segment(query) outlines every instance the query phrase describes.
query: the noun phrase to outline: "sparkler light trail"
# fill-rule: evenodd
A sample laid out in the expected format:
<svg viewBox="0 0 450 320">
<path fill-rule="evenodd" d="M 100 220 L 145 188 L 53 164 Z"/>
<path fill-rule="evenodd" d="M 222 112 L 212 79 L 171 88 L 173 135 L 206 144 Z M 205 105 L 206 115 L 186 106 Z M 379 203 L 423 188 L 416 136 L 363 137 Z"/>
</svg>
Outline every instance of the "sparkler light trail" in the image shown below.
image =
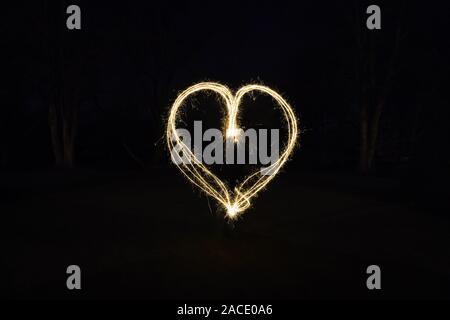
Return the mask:
<svg viewBox="0 0 450 320">
<path fill-rule="evenodd" d="M 177 166 L 190 182 L 197 186 L 208 195 L 216 199 L 226 210 L 226 215 L 231 221 L 235 219 L 250 207 L 250 199 L 255 196 L 273 179 L 287 160 L 295 147 L 298 135 L 298 128 L 297 119 L 291 106 L 278 93 L 266 86 L 255 84 L 243 86 L 233 95 L 229 88 L 218 83 L 210 82 L 203 82 L 194 85 L 181 92 L 171 107 L 167 123 L 166 136 L 169 152 L 173 149 L 175 145 L 181 146 L 181 153 L 192 161 L 185 162 L 179 161 Z M 238 116 L 241 100 L 246 93 L 259 92 L 268 95 L 273 98 L 282 111 L 287 123 L 288 136 L 286 146 L 284 150 L 276 161 L 265 169 L 272 173 L 268 175 L 261 175 L 259 171 L 249 175 L 244 181 L 234 188 L 233 193 L 228 186 L 197 159 L 193 152 L 182 140 L 177 132 L 176 123 L 184 102 L 191 95 L 202 91 L 211 91 L 219 95 L 225 104 L 227 112 L 225 132 L 227 139 L 231 139 L 235 142 L 239 142 L 239 131 Z"/>
</svg>

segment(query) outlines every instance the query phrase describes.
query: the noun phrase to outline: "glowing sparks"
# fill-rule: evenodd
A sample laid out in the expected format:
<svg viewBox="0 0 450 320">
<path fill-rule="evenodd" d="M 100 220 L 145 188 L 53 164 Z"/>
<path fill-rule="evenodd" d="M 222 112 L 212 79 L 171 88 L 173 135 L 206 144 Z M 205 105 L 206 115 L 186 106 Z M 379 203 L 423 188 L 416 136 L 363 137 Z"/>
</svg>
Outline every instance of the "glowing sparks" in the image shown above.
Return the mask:
<svg viewBox="0 0 450 320">
<path fill-rule="evenodd" d="M 240 212 L 236 202 L 232 205 L 228 205 L 226 206 L 227 212 L 227 214 L 229 218 L 234 219 L 239 212 Z"/>
<path fill-rule="evenodd" d="M 226 137 L 230 139 L 234 139 L 235 141 L 239 139 L 240 131 L 239 129 L 235 128 L 228 128 L 226 131 Z"/>
<path fill-rule="evenodd" d="M 226 138 L 232 140 L 232 142 L 237 143 L 239 142 L 239 140 L 242 130 L 241 130 L 237 128 L 227 128 L 226 131 Z"/>
<path fill-rule="evenodd" d="M 167 124 L 166 135 L 167 143 L 170 151 L 176 144 L 181 146 L 181 151 L 192 160 L 187 163 L 176 164 L 188 180 L 219 202 L 226 210 L 227 217 L 234 220 L 250 206 L 250 200 L 272 180 L 287 160 L 295 147 L 298 134 L 297 118 L 291 106 L 275 91 L 265 86 L 254 84 L 241 87 L 234 96 L 226 86 L 211 82 L 203 82 L 192 86 L 183 91 L 177 98 L 171 108 Z M 266 169 L 272 173 L 268 175 L 261 175 L 259 170 L 249 176 L 239 185 L 234 188 L 234 192 L 230 191 L 227 185 L 223 182 L 198 160 L 188 146 L 184 144 L 177 132 L 176 123 L 180 110 L 185 100 L 191 95 L 201 91 L 212 91 L 218 94 L 223 100 L 227 109 L 226 127 L 225 131 L 226 137 L 238 142 L 240 132 L 237 115 L 241 101 L 244 95 L 251 92 L 258 92 L 266 94 L 272 97 L 281 109 L 287 123 L 288 136 L 286 146 L 279 158 Z"/>
</svg>

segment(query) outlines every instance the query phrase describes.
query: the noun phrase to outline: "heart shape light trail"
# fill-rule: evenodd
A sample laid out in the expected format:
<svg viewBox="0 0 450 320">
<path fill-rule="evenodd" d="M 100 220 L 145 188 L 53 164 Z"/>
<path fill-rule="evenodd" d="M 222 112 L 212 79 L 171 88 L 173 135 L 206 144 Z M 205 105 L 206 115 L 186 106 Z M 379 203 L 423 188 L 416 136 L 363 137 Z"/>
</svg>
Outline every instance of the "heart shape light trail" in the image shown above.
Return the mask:
<svg viewBox="0 0 450 320">
<path fill-rule="evenodd" d="M 219 202 L 226 210 L 226 216 L 231 220 L 235 219 L 250 206 L 250 200 L 272 180 L 290 156 L 296 144 L 298 133 L 297 119 L 291 106 L 278 93 L 266 86 L 255 84 L 246 85 L 242 87 L 233 95 L 229 88 L 218 83 L 208 82 L 203 82 L 194 85 L 181 92 L 171 107 L 166 128 L 166 139 L 170 151 L 176 145 L 181 146 L 181 150 L 192 162 L 176 164 L 188 180 Z M 184 102 L 189 96 L 200 91 L 211 91 L 217 93 L 225 103 L 227 114 L 225 131 L 227 139 L 232 139 L 237 143 L 239 133 L 238 116 L 240 103 L 244 95 L 251 92 L 258 92 L 266 94 L 273 98 L 282 110 L 287 123 L 288 139 L 284 150 L 276 161 L 266 169 L 271 171 L 271 175 L 263 175 L 258 171 L 248 176 L 244 181 L 234 188 L 234 192 L 230 191 L 227 185 L 198 160 L 193 152 L 182 140 L 177 132 L 176 123 Z"/>
</svg>

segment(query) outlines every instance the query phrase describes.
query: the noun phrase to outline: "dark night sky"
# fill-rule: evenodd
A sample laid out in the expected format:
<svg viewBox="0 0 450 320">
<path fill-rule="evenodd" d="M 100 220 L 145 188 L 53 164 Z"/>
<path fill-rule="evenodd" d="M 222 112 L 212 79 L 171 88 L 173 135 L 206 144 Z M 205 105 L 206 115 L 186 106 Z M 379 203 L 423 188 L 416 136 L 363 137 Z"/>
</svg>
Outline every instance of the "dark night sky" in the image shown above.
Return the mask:
<svg viewBox="0 0 450 320">
<path fill-rule="evenodd" d="M 303 153 L 302 160 L 307 167 L 325 160 L 323 165 L 353 167 L 358 153 L 358 120 L 354 72 L 355 50 L 354 4 L 322 1 L 263 2 L 189 4 L 136 2 L 77 1 L 82 9 L 82 31 L 74 32 L 65 30 L 65 15 L 56 4 L 40 1 L 31 3 L 16 3 L 2 21 L 6 33 L 3 50 L 7 63 L 8 85 L 1 90 L 5 98 L 2 130 L 11 165 L 21 164 L 33 167 L 51 166 L 52 158 L 47 125 L 47 111 L 55 86 L 55 55 L 59 47 L 63 48 L 65 74 L 69 91 L 66 98 L 76 102 L 79 110 L 79 128 L 76 141 L 78 162 L 90 166 L 95 153 L 104 161 L 113 157 L 126 159 L 116 142 L 124 140 L 144 159 L 151 157 L 153 145 L 162 135 L 161 127 L 169 105 L 179 91 L 198 81 L 215 80 L 236 88 L 247 82 L 261 82 L 280 90 L 297 109 L 304 132 L 302 137 Z M 407 2 L 404 23 L 406 32 L 401 44 L 395 84 L 383 114 L 381 135 L 395 135 L 403 142 L 411 130 L 411 122 L 418 116 L 422 133 L 418 153 L 432 153 L 434 159 L 448 164 L 445 150 L 438 150 L 450 134 L 444 119 L 448 116 L 446 89 L 448 66 L 447 16 L 443 3 Z M 378 32 L 378 41 L 374 51 L 382 74 L 401 13 L 399 3 L 379 2 L 383 9 L 383 29 Z M 392 160 L 411 156 L 410 148 L 400 141 L 398 146 L 389 146 L 379 152 Z M 34 163 L 22 159 L 34 147 Z M 62 43 L 58 42 L 58 25 L 62 31 Z M 392 150 L 402 151 L 394 156 Z"/>
</svg>

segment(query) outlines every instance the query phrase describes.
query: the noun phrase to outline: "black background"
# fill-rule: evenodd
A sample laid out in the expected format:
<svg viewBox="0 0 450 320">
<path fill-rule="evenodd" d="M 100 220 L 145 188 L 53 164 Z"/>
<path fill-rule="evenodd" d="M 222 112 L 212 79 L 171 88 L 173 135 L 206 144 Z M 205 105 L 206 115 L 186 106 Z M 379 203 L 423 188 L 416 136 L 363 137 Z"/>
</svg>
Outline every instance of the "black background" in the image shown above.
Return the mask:
<svg viewBox="0 0 450 320">
<path fill-rule="evenodd" d="M 135 1 L 52 1 L 14 2 L 2 9 L 2 77 L 0 125 L 0 202 L 2 245 L 0 285 L 2 296 L 9 298 L 151 298 L 203 299 L 218 298 L 248 299 L 269 298 L 449 298 L 450 278 L 448 195 L 449 162 L 448 55 L 448 5 L 443 2 L 407 1 L 376 1 L 382 11 L 382 30 L 365 29 L 367 1 L 224 2 L 190 3 Z M 247 83 L 262 83 L 279 91 L 295 107 L 301 128 L 300 144 L 285 169 L 235 225 L 226 224 L 217 205 L 188 184 L 169 161 L 163 137 L 166 114 L 178 92 L 199 81 L 219 81 L 234 90 Z M 374 105 L 384 97 L 373 164 L 370 170 L 358 171 L 362 104 Z M 51 133 L 52 107 L 57 116 L 58 135 L 62 140 L 64 121 L 72 123 L 73 161 L 57 162 Z M 65 268 L 74 263 L 82 268 L 82 291 L 67 291 Z M 373 263 L 382 269 L 382 291 L 366 290 L 366 268 Z M 269 107 L 266 113 L 249 111 L 248 128 L 263 123 L 267 128 L 279 126 Z M 67 5 L 78 4 L 82 12 L 82 29 L 69 31 L 66 27 Z M 217 119 L 218 112 L 204 113 L 206 119 Z"/>
</svg>

